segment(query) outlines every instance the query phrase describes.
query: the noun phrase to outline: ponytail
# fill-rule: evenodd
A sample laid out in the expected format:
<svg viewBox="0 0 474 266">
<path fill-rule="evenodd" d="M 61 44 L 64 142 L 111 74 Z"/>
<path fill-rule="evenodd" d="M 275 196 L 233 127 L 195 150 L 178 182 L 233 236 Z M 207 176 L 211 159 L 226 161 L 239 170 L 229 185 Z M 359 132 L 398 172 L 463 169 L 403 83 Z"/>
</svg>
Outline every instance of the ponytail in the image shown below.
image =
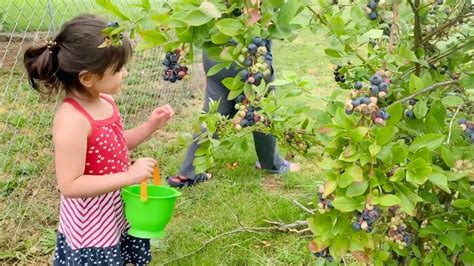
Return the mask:
<svg viewBox="0 0 474 266">
<path fill-rule="evenodd" d="M 58 48 L 56 43 L 52 41 L 48 41 L 45 45 L 38 47 L 31 47 L 27 49 L 24 55 L 24 63 L 28 76 L 29 81 L 32 87 L 41 93 L 48 95 L 57 93 L 60 89 L 60 82 L 56 75 L 59 69 L 59 66 L 57 56 L 57 50 Z M 41 88 L 38 83 L 44 84 L 44 88 Z"/>
</svg>

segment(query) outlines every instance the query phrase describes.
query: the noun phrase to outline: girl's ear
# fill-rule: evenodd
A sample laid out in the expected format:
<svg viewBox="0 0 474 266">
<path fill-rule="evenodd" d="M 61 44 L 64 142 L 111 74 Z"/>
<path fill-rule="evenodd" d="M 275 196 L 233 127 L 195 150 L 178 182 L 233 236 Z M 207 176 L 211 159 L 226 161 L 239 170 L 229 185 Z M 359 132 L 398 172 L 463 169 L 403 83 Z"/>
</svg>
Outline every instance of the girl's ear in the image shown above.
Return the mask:
<svg viewBox="0 0 474 266">
<path fill-rule="evenodd" d="M 79 73 L 79 77 L 78 77 L 81 84 L 83 86 L 88 89 L 92 88 L 97 80 L 97 75 L 91 73 L 88 71 L 84 70 Z"/>
</svg>

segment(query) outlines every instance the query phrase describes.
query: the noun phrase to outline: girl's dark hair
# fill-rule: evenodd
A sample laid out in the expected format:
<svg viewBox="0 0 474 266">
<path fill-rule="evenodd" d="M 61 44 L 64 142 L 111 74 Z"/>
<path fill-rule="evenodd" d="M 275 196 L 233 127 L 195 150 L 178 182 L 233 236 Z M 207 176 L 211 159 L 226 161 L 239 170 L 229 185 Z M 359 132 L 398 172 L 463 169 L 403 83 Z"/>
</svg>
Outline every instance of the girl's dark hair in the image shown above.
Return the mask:
<svg viewBox="0 0 474 266">
<path fill-rule="evenodd" d="M 24 62 L 28 75 L 30 83 L 32 87 L 42 93 L 49 95 L 54 94 L 62 90 L 68 91 L 75 90 L 86 95 L 90 95 L 82 86 L 79 80 L 79 73 L 84 70 L 88 71 L 94 74 L 103 75 L 107 69 L 112 68 L 113 72 L 118 72 L 127 62 L 131 56 L 132 50 L 130 41 L 124 36 L 122 40 L 123 44 L 119 46 L 99 47 L 105 40 L 102 30 L 107 27 L 107 23 L 102 19 L 96 16 L 88 14 L 84 14 L 79 16 L 64 24 L 60 32 L 55 38 L 44 45 L 39 47 L 31 47 L 27 49 L 24 55 Z M 43 84 L 44 88 L 38 87 L 39 83 Z"/>
</svg>

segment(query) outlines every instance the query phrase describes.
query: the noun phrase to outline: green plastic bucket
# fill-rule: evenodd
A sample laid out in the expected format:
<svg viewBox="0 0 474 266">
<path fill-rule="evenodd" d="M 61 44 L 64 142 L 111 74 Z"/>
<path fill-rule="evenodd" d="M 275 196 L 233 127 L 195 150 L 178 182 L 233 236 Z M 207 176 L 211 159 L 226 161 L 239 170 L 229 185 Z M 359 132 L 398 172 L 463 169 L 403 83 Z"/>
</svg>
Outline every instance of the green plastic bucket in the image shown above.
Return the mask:
<svg viewBox="0 0 474 266">
<path fill-rule="evenodd" d="M 181 196 L 181 192 L 169 187 L 148 184 L 148 199 L 146 202 L 142 202 L 140 198 L 141 185 L 134 185 L 123 188 L 121 193 L 124 201 L 126 218 L 131 227 L 128 232 L 129 235 L 141 238 L 160 238 L 164 236 L 164 229 L 171 219 L 174 209 L 176 197 Z"/>
</svg>

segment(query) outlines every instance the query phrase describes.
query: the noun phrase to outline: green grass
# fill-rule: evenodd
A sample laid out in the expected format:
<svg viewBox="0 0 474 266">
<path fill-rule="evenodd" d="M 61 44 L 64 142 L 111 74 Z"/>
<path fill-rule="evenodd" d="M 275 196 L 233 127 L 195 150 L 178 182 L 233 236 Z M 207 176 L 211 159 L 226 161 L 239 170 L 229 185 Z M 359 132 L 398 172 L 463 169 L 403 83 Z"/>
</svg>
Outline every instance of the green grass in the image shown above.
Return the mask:
<svg viewBox="0 0 474 266">
<path fill-rule="evenodd" d="M 165 238 L 153 241 L 153 265 L 160 265 L 168 262 L 172 265 L 262 265 L 298 265 L 314 263 L 314 258 L 307 250 L 308 239 L 293 234 L 270 231 L 254 232 L 242 232 L 226 235 L 213 240 L 201 250 L 197 251 L 206 241 L 242 226 L 251 227 L 267 227 L 265 220 L 270 220 L 289 223 L 306 218 L 306 214 L 293 203 L 295 199 L 304 204 L 310 203 L 320 181 L 311 162 L 302 161 L 304 169 L 299 173 L 286 176 L 273 176 L 254 169 L 256 158 L 251 138 L 247 137 L 249 148 L 245 153 L 238 149 L 220 151 L 213 169 L 214 179 L 196 187 L 184 189 L 183 195 L 177 202 L 175 215 L 167 228 Z M 51 148 L 50 121 L 54 108 L 43 101 L 23 83 L 18 84 L 19 77 L 15 76 L 2 97 L 0 116 L 0 168 L 5 159 L 6 163 L 0 171 L 0 260 L 8 264 L 19 260 L 28 264 L 48 263 L 54 242 L 54 231 L 57 227 L 57 201 Z M 129 79 L 125 83 L 125 91 L 117 100 L 127 128 L 137 124 L 146 119 L 146 115 L 155 105 L 170 102 L 178 113 L 173 122 L 136 150 L 132 157 L 151 156 L 158 159 L 163 176 L 176 174 L 185 155 L 189 137 L 184 133 L 191 132 L 193 123 L 197 122 L 202 104 L 202 94 L 190 101 L 191 92 L 203 89 L 201 72 L 197 69 L 192 69 L 191 75 L 198 79 L 172 86 L 159 82 L 160 72 L 155 63 L 157 55 L 145 54 L 132 63 Z M 315 85 L 314 92 L 319 95 L 326 95 L 335 87 L 332 81 L 332 68 L 323 51 L 324 37 L 320 34 L 304 34 L 292 43 L 274 42 L 274 63 L 279 76 L 285 68 L 313 77 Z M 5 84 L 10 72 L 0 72 L 0 83 Z M 234 170 L 226 169 L 225 164 L 238 162 L 238 168 Z M 193 255 L 178 259 L 194 251 Z M 303 96 L 296 101 L 306 101 Z M 34 4 L 40 1 L 30 1 Z"/>
</svg>

